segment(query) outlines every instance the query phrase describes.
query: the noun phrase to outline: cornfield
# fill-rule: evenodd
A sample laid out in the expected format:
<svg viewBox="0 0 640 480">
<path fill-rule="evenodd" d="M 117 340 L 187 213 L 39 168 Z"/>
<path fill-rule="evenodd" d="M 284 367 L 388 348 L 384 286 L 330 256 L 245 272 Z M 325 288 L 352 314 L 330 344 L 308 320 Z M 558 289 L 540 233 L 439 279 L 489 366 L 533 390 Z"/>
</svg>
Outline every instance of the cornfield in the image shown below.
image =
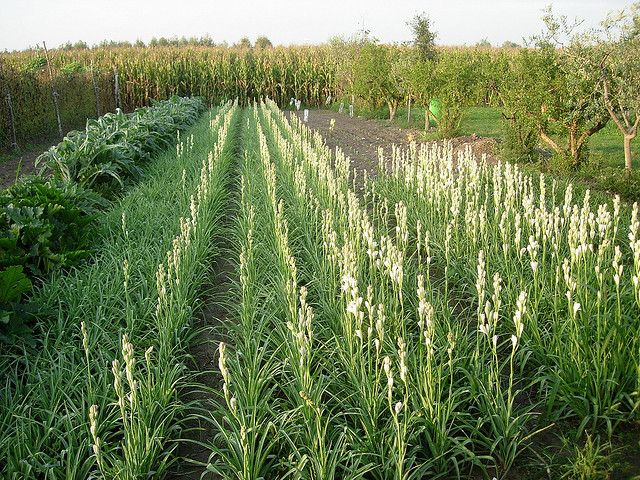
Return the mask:
<svg viewBox="0 0 640 480">
<path fill-rule="evenodd" d="M 223 100 L 235 98 L 245 104 L 251 99 L 268 96 L 284 106 L 292 96 L 311 106 L 322 105 L 329 95 L 335 95 L 336 60 L 323 47 L 297 47 L 262 50 L 245 50 L 204 47 L 158 47 L 154 48 L 107 48 L 87 50 L 56 50 L 48 53 L 54 74 L 53 85 L 58 94 L 63 130 L 83 127 L 86 120 L 114 110 L 118 106 L 127 111 L 150 104 L 151 99 L 165 99 L 174 95 L 203 97 L 208 104 L 217 104 Z M 36 50 L 0 55 L 0 92 L 5 99 L 0 106 L 0 149 L 11 146 L 11 133 L 6 95 L 11 94 L 17 139 L 19 144 L 55 134 L 57 130 L 55 112 L 52 97 L 52 83 L 49 77 L 44 56 Z M 116 94 L 116 72 L 118 87 Z"/>
</svg>

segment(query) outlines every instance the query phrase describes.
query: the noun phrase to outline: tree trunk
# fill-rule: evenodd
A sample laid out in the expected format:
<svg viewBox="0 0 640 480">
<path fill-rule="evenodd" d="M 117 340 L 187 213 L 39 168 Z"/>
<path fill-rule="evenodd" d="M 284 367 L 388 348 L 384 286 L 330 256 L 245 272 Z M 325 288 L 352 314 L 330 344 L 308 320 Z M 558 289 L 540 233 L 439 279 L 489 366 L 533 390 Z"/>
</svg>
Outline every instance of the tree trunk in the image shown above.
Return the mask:
<svg viewBox="0 0 640 480">
<path fill-rule="evenodd" d="M 571 168 L 578 168 L 580 163 L 580 149 L 581 145 L 578 143 L 577 139 L 576 128 L 569 128 L 569 152 L 571 164 Z"/>
<path fill-rule="evenodd" d="M 625 160 L 625 170 L 627 174 L 630 173 L 633 167 L 632 163 L 631 148 L 631 141 L 635 138 L 640 122 L 640 112 L 635 109 L 635 122 L 631 126 L 624 111 L 616 111 L 610 99 L 609 86 L 609 80 L 605 77 L 602 82 L 604 89 L 604 95 L 605 105 L 610 116 L 623 136 L 623 140 Z"/>
<path fill-rule="evenodd" d="M 392 121 L 395 119 L 398 103 L 397 101 L 388 101 L 389 113 L 389 120 Z"/>
<path fill-rule="evenodd" d="M 625 170 L 630 173 L 633 167 L 632 163 L 631 146 L 631 142 L 635 136 L 635 134 L 629 135 L 631 134 L 624 134 L 624 146 L 625 166 Z"/>
<path fill-rule="evenodd" d="M 563 155 L 564 151 L 553 139 L 546 134 L 542 128 L 540 128 L 539 131 L 539 135 L 542 141 L 544 142 L 551 147 L 553 151 L 554 151 L 559 155 Z"/>
</svg>

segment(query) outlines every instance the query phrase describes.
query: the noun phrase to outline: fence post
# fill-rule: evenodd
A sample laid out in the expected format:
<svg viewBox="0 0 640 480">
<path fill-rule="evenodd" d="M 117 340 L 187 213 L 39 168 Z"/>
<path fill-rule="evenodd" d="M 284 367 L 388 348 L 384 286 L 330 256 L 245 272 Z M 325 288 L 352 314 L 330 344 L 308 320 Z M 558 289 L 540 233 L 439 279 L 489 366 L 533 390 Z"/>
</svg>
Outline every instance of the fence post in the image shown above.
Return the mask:
<svg viewBox="0 0 640 480">
<path fill-rule="evenodd" d="M 61 138 L 63 138 L 63 132 L 61 122 L 58 100 L 59 95 L 55 88 L 52 69 L 46 44 L 43 40 L 43 46 L 47 63 L 49 76 L 51 84 L 52 94 L 55 110 L 57 121 L 58 131 Z"/>
<path fill-rule="evenodd" d="M 100 117 L 101 114 L 100 111 L 99 94 L 98 87 L 96 79 L 94 67 L 94 62 L 92 58 L 91 63 L 91 69 L 92 81 L 94 93 L 95 100 L 96 114 L 97 117 Z"/>
<path fill-rule="evenodd" d="M 113 67 L 114 75 L 114 93 L 115 97 L 116 107 L 122 109 L 121 104 L 120 92 L 119 85 L 119 78 L 117 70 L 115 66 Z"/>
<path fill-rule="evenodd" d="M 11 148 L 18 148 L 17 142 L 14 115 L 11 94 L 7 91 L 6 97 L 6 101 L 8 106 L 9 114 L 9 121 L 12 134 L 12 141 Z"/>
</svg>

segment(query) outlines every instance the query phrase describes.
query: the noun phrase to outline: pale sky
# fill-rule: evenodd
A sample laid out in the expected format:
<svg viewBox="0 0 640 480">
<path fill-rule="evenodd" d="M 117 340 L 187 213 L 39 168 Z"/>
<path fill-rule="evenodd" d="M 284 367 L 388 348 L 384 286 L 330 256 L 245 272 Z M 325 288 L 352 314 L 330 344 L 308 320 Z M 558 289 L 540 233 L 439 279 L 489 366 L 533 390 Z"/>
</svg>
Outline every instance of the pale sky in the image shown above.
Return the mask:
<svg viewBox="0 0 640 480">
<path fill-rule="evenodd" d="M 338 0 L 277 0 L 267 1 L 225 0 L 0 0 L 0 51 L 26 48 L 46 40 L 48 46 L 55 47 L 67 41 L 83 40 L 91 45 L 105 39 L 110 40 L 149 41 L 152 37 L 201 36 L 208 34 L 217 42 L 227 41 L 230 45 L 246 34 L 253 42 L 258 35 L 265 35 L 275 44 L 320 43 L 335 35 L 349 36 L 364 27 L 382 42 L 404 42 L 412 37 L 405 22 L 417 13 L 426 12 L 432 20 L 439 44 L 473 44 L 486 37 L 495 46 L 507 40 L 521 43 L 523 38 L 541 32 L 541 12 L 550 0 L 490 0 L 486 1 L 456 0 L 423 1 L 411 0 L 380 0 L 360 1 Z M 597 25 L 610 10 L 619 10 L 631 4 L 629 0 L 557 0 L 552 4 L 556 13 L 584 19 L 588 25 Z"/>
</svg>

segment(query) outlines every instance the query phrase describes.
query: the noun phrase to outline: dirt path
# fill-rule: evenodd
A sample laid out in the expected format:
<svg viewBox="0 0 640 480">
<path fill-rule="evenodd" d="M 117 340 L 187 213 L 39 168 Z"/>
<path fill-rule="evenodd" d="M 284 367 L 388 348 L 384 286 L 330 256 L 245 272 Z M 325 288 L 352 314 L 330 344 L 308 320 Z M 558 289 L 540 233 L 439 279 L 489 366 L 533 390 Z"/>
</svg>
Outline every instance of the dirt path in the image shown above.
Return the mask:
<svg viewBox="0 0 640 480">
<path fill-rule="evenodd" d="M 220 252 L 215 261 L 208 291 L 201 296 L 202 305 L 199 314 L 195 317 L 193 328 L 196 333 L 191 341 L 190 353 L 191 361 L 188 365 L 194 382 L 180 394 L 181 401 L 188 405 L 189 418 L 184 425 L 185 433 L 178 447 L 177 455 L 180 459 L 168 473 L 167 480 L 215 480 L 220 478 L 205 468 L 212 450 L 206 445 L 214 438 L 216 431 L 213 423 L 206 419 L 212 405 L 220 395 L 221 387 L 217 370 L 217 348 L 220 338 L 216 330 L 222 323 L 226 322 L 229 315 L 227 304 L 228 296 L 232 286 L 235 269 L 231 254 L 227 251 L 229 247 L 225 246 Z"/>
<path fill-rule="evenodd" d="M 373 174 L 377 168 L 378 160 L 378 148 L 382 147 L 386 155 L 390 155 L 392 145 L 406 146 L 412 141 L 420 142 L 423 131 L 414 129 L 402 128 L 388 121 L 375 120 L 358 117 L 351 118 L 346 114 L 342 114 L 329 110 L 310 110 L 307 126 L 320 132 L 326 140 L 326 144 L 333 150 L 336 146 L 340 146 L 344 153 L 351 158 L 352 165 L 360 171 L 365 169 Z M 463 151 L 468 144 L 477 156 L 487 154 L 488 161 L 495 161 L 494 148 L 496 144 L 494 139 L 470 136 L 451 139 L 455 153 Z M 300 112 L 289 112 L 289 115 L 298 115 L 301 119 L 304 113 Z M 335 119 L 335 128 L 330 130 L 331 119 Z"/>
<path fill-rule="evenodd" d="M 35 159 L 50 146 L 48 145 L 42 145 L 41 149 L 35 149 L 27 151 L 16 156 L 12 156 L 8 159 L 3 161 L 0 160 L 0 189 L 6 188 L 12 185 L 15 181 L 17 176 L 24 176 L 35 172 Z"/>
<path fill-rule="evenodd" d="M 239 128 L 238 137 L 233 148 L 235 160 L 231 168 L 230 180 L 228 180 L 226 206 L 222 210 L 219 230 L 212 239 L 213 243 L 218 246 L 207 283 L 199 296 L 198 312 L 194 319 L 193 329 L 195 333 L 190 342 L 189 353 L 192 361 L 188 364 L 191 380 L 190 385 L 180 393 L 180 401 L 187 405 L 187 420 L 183 426 L 185 430 L 176 452 L 178 459 L 166 476 L 166 480 L 217 480 L 221 477 L 206 469 L 212 452 L 210 445 L 217 433 L 217 428 L 211 418 L 211 413 L 216 403 L 221 401 L 222 393 L 222 385 L 218 365 L 218 348 L 220 341 L 225 340 L 221 327 L 233 319 L 234 306 L 230 301 L 233 285 L 237 283 L 237 269 L 234 245 L 230 240 L 233 236 L 233 230 L 236 220 L 236 198 L 239 193 L 239 182 L 234 180 L 239 173 L 239 164 L 242 157 L 244 145 L 243 129 Z M 237 118 L 238 125 L 242 125 L 246 113 Z"/>
</svg>

